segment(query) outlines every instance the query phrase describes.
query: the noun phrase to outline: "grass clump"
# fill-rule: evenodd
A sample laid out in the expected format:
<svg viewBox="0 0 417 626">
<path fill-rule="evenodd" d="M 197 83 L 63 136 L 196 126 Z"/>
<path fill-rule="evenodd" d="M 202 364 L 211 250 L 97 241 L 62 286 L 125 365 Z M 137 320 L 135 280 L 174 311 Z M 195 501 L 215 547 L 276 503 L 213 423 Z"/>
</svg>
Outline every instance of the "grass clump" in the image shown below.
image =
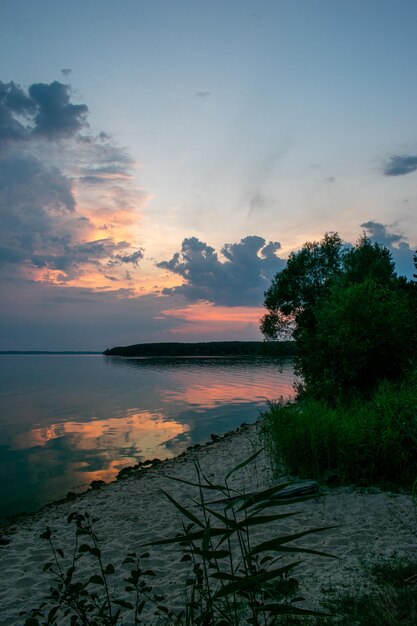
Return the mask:
<svg viewBox="0 0 417 626">
<path fill-rule="evenodd" d="M 364 593 L 340 595 L 329 603 L 334 614 L 338 616 L 337 618 L 317 617 L 306 618 L 299 622 L 304 626 L 399 626 L 415 626 L 417 622 L 417 563 L 409 560 L 396 558 L 377 562 L 365 568 L 370 580 L 372 590 Z"/>
<path fill-rule="evenodd" d="M 417 474 L 417 370 L 401 383 L 381 382 L 369 400 L 357 397 L 347 400 L 336 400 L 333 404 L 310 397 L 306 394 L 293 403 L 281 404 L 271 404 L 263 416 L 264 437 L 277 466 L 284 464 L 293 474 L 324 480 L 330 476 L 336 476 L 341 483 L 369 484 L 374 483 L 385 484 L 389 483 L 407 487 L 412 485 Z"/>
</svg>

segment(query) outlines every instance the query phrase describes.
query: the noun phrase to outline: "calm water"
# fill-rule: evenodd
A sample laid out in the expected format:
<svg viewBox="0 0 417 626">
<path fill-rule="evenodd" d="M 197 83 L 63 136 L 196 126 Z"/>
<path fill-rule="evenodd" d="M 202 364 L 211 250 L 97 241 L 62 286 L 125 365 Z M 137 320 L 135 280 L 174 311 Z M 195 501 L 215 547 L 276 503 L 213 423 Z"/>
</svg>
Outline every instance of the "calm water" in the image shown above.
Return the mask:
<svg viewBox="0 0 417 626">
<path fill-rule="evenodd" d="M 1 355 L 0 360 L 0 516 L 39 509 L 45 503 L 64 496 L 69 490 L 80 491 L 86 489 L 93 480 L 112 480 L 122 467 L 155 457 L 162 459 L 179 454 L 189 445 L 207 440 L 211 433 L 224 433 L 245 422 L 255 421 L 266 400 L 292 396 L 294 377 L 291 361 L 240 359 L 172 359 L 158 360 L 110 358 L 99 355 L 80 356 L 76 355 Z"/>
</svg>

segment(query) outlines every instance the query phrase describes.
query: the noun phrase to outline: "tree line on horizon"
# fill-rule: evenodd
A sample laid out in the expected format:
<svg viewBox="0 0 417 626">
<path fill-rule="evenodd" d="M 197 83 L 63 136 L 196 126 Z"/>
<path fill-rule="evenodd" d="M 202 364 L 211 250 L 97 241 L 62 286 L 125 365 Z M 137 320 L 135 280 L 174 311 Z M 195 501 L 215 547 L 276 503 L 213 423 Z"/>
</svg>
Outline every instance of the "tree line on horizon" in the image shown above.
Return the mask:
<svg viewBox="0 0 417 626">
<path fill-rule="evenodd" d="M 175 342 L 147 343 L 116 347 L 110 349 L 106 349 L 103 354 L 107 356 L 142 357 L 162 357 L 223 356 L 269 356 L 273 357 L 286 356 L 293 356 L 296 350 L 295 341 L 289 341 L 271 342 L 253 341 L 215 341 L 211 342 L 194 342 L 196 343 Z"/>
</svg>

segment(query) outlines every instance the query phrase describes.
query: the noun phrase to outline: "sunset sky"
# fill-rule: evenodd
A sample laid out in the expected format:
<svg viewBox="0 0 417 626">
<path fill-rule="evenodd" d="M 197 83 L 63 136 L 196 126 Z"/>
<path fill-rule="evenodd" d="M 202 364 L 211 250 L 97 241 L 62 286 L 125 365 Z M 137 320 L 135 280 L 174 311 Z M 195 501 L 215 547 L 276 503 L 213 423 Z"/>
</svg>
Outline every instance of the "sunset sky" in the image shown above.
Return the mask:
<svg viewBox="0 0 417 626">
<path fill-rule="evenodd" d="M 1 0 L 0 11 L 0 350 L 102 350 L 111 346 L 153 341 L 189 341 L 261 338 L 258 329 L 264 293 L 275 273 L 284 267 L 289 253 L 328 231 L 338 231 L 346 242 L 354 242 L 363 231 L 391 249 L 399 274 L 413 275 L 412 255 L 417 246 L 417 3 L 413 0 L 77 0 Z"/>
</svg>

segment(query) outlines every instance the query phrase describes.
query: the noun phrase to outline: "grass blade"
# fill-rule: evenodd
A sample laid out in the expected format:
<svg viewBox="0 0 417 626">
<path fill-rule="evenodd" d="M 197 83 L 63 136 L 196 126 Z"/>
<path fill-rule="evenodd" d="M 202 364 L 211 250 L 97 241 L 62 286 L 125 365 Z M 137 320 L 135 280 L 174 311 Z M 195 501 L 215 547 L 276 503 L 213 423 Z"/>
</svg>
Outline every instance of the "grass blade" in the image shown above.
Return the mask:
<svg viewBox="0 0 417 626">
<path fill-rule="evenodd" d="M 309 534 L 321 532 L 335 528 L 337 528 L 340 526 L 328 526 L 326 527 L 316 528 L 284 536 L 263 542 L 259 544 L 250 550 L 250 554 L 253 555 L 269 550 L 276 550 L 280 548 L 285 544 L 305 536 Z M 295 550 L 299 550 L 298 546 L 297 548 L 292 548 Z"/>
<path fill-rule="evenodd" d="M 186 508 L 184 507 L 180 504 L 168 493 L 162 489 L 161 490 L 162 492 L 170 501 L 182 514 L 199 527 L 204 528 L 204 524 L 194 515 Z"/>
<path fill-rule="evenodd" d="M 248 458 L 231 469 L 226 475 L 224 481 L 225 479 L 225 483 L 231 475 L 238 470 L 244 467 L 254 460 L 265 448 L 263 447 Z"/>
</svg>

